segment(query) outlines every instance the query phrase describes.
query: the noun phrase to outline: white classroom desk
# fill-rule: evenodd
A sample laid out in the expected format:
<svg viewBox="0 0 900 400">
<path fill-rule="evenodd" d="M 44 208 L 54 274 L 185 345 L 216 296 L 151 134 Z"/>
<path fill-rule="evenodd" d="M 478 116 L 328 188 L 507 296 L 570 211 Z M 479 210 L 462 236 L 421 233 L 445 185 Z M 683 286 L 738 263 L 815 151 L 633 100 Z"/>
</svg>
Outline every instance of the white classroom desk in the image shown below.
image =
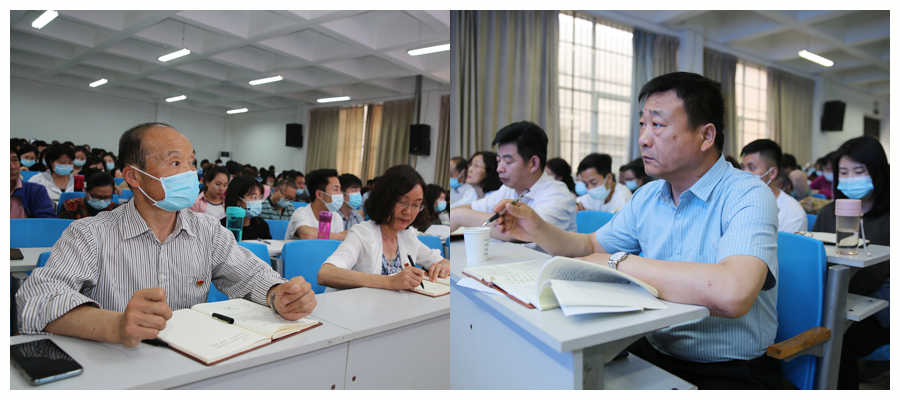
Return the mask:
<svg viewBox="0 0 900 400">
<path fill-rule="evenodd" d="M 487 262 L 467 264 L 464 241 L 455 241 L 450 243 L 453 312 L 451 316 L 451 375 L 453 388 L 480 389 L 538 389 L 627 388 L 652 389 L 693 388 L 690 384 L 632 355 L 609 363 L 610 359 L 630 344 L 650 332 L 673 325 L 708 316 L 710 311 L 705 307 L 665 302 L 667 309 L 618 314 L 597 314 L 566 317 L 560 309 L 544 311 L 528 309 L 505 296 L 496 296 L 457 286 L 455 282 L 464 277 L 462 269 L 469 266 L 478 266 L 549 257 L 545 254 L 510 243 L 491 243 Z"/>
<path fill-rule="evenodd" d="M 39 255 L 44 252 L 51 251 L 52 247 L 36 247 L 34 248 L 22 248 L 18 249 L 22 252 L 24 258 L 21 260 L 10 260 L 10 272 L 26 272 L 35 269 Z"/>
<path fill-rule="evenodd" d="M 824 327 L 832 331 L 831 339 L 825 343 L 824 354 L 817 367 L 814 389 L 836 389 L 843 339 L 843 335 L 852 323 L 847 317 L 847 305 L 849 282 L 853 275 L 861 269 L 886 261 L 890 259 L 890 246 L 868 245 L 867 247 L 872 256 L 866 256 L 866 250 L 862 247 L 858 248 L 859 253 L 853 256 L 836 254 L 836 246 L 825 244 L 826 262 L 836 264 L 829 267 L 827 272 L 823 316 L 822 322 Z M 883 304 L 882 308 L 887 306 Z"/>
<path fill-rule="evenodd" d="M 366 288 L 359 288 L 316 295 L 318 303 L 313 315 L 318 319 L 341 327 L 353 332 L 354 338 L 349 344 L 345 389 L 450 389 L 449 363 L 451 350 L 449 337 L 450 309 L 450 296 L 433 298 L 411 292 Z"/>
<path fill-rule="evenodd" d="M 27 335 L 10 337 L 10 344 L 49 338 L 82 365 L 84 372 L 79 376 L 38 386 L 31 386 L 14 367 L 10 366 L 10 389 L 264 389 L 333 389 L 343 389 L 348 345 L 354 333 L 333 324 L 325 323 L 323 325 L 294 336 L 212 366 L 205 366 L 172 350 L 142 343 L 134 348 L 56 335 Z"/>
</svg>

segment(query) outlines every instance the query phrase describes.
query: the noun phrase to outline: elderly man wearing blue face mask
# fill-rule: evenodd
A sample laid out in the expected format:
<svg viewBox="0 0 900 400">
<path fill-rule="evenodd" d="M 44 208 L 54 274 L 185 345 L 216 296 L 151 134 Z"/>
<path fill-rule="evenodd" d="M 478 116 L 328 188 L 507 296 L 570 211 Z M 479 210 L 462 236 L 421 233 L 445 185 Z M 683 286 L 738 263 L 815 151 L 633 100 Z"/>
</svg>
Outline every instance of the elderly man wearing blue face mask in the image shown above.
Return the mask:
<svg viewBox="0 0 900 400">
<path fill-rule="evenodd" d="M 331 222 L 329 239 L 342 240 L 347 236 L 343 221 L 334 214 L 339 213 L 344 203 L 344 199 L 337 171 L 333 169 L 320 169 L 309 172 L 306 176 L 306 183 L 311 195 L 309 205 L 295 210 L 290 220 L 284 240 L 313 239 L 318 238 L 319 216 L 321 212 L 327 211 L 333 214 Z"/>
<path fill-rule="evenodd" d="M 611 212 L 615 213 L 625 205 L 631 197 L 632 193 L 627 186 L 617 183 L 611 172 L 612 158 L 606 154 L 592 153 L 585 157 L 578 166 L 577 174 L 581 180 L 576 183 L 577 205 L 579 211 L 587 210 Z"/>
<path fill-rule="evenodd" d="M 297 189 L 295 180 L 288 178 L 281 178 L 276 183 L 268 199 L 262 201 L 262 209 L 260 217 L 267 220 L 290 220 L 295 210 L 292 202 L 297 200 L 296 193 Z"/>
<path fill-rule="evenodd" d="M 236 243 L 233 235 L 214 218 L 188 210 L 198 195 L 193 146 L 186 137 L 167 124 L 147 123 L 128 129 L 120 139 L 119 150 L 124 178 L 134 190 L 133 200 L 115 210 L 72 222 L 54 246 L 46 266 L 35 270 L 17 294 L 20 329 L 25 334 L 52 333 L 135 347 L 142 340 L 155 338 L 174 311 L 206 302 L 211 283 L 230 298 L 244 298 L 269 307 L 286 319 L 297 320 L 310 314 L 317 304 L 309 283 L 299 276 L 286 281 L 267 264 Z"/>
</svg>

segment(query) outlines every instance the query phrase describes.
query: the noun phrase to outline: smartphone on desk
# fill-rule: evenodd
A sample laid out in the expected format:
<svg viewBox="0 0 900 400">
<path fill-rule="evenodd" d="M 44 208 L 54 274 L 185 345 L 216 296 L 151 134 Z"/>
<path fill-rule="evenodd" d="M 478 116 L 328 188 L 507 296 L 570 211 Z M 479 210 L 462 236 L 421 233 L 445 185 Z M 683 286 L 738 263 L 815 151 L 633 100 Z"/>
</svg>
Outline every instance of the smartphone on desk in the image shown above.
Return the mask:
<svg viewBox="0 0 900 400">
<path fill-rule="evenodd" d="M 79 375 L 83 372 L 83 367 L 50 339 L 43 339 L 25 343 L 11 345 L 11 361 L 15 367 L 30 384 L 39 385 Z"/>
<path fill-rule="evenodd" d="M 24 257 L 20 249 L 16 248 L 11 248 L 11 256 L 10 260 L 20 260 L 24 259 Z"/>
</svg>

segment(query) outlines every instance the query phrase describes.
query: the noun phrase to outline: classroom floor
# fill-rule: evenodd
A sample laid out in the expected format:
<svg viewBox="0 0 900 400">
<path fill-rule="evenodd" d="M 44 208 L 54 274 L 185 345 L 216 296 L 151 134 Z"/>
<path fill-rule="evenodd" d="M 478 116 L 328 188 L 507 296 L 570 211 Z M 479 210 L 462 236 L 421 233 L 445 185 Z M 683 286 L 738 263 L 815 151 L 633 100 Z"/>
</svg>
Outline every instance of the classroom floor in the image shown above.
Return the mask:
<svg viewBox="0 0 900 400">
<path fill-rule="evenodd" d="M 878 381 L 870 383 L 860 382 L 860 390 L 890 390 L 890 379 L 888 374 L 882 379 Z M 860 367 L 863 368 L 863 361 L 860 362 Z"/>
</svg>

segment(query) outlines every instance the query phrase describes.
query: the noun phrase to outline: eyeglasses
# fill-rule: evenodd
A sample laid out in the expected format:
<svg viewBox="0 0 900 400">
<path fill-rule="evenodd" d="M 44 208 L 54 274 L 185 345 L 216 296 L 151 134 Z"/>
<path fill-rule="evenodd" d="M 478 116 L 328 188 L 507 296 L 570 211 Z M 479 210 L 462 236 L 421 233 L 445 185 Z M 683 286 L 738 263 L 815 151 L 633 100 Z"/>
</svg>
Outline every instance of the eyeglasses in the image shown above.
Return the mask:
<svg viewBox="0 0 900 400">
<path fill-rule="evenodd" d="M 256 195 L 254 196 L 248 196 L 248 198 L 246 199 L 239 197 L 239 199 L 245 202 L 252 201 L 260 201 L 263 199 L 262 195 Z"/>
<path fill-rule="evenodd" d="M 112 200 L 113 196 L 113 195 L 106 196 L 100 197 L 102 196 L 96 196 L 88 192 L 87 195 L 90 198 L 97 200 L 103 201 Z"/>
<path fill-rule="evenodd" d="M 409 202 L 403 201 L 399 201 L 395 204 L 400 207 L 400 211 L 404 211 L 405 210 L 411 206 L 413 207 L 412 211 L 415 212 L 420 212 L 424 210 L 425 206 L 422 204 L 410 204 Z"/>
</svg>

